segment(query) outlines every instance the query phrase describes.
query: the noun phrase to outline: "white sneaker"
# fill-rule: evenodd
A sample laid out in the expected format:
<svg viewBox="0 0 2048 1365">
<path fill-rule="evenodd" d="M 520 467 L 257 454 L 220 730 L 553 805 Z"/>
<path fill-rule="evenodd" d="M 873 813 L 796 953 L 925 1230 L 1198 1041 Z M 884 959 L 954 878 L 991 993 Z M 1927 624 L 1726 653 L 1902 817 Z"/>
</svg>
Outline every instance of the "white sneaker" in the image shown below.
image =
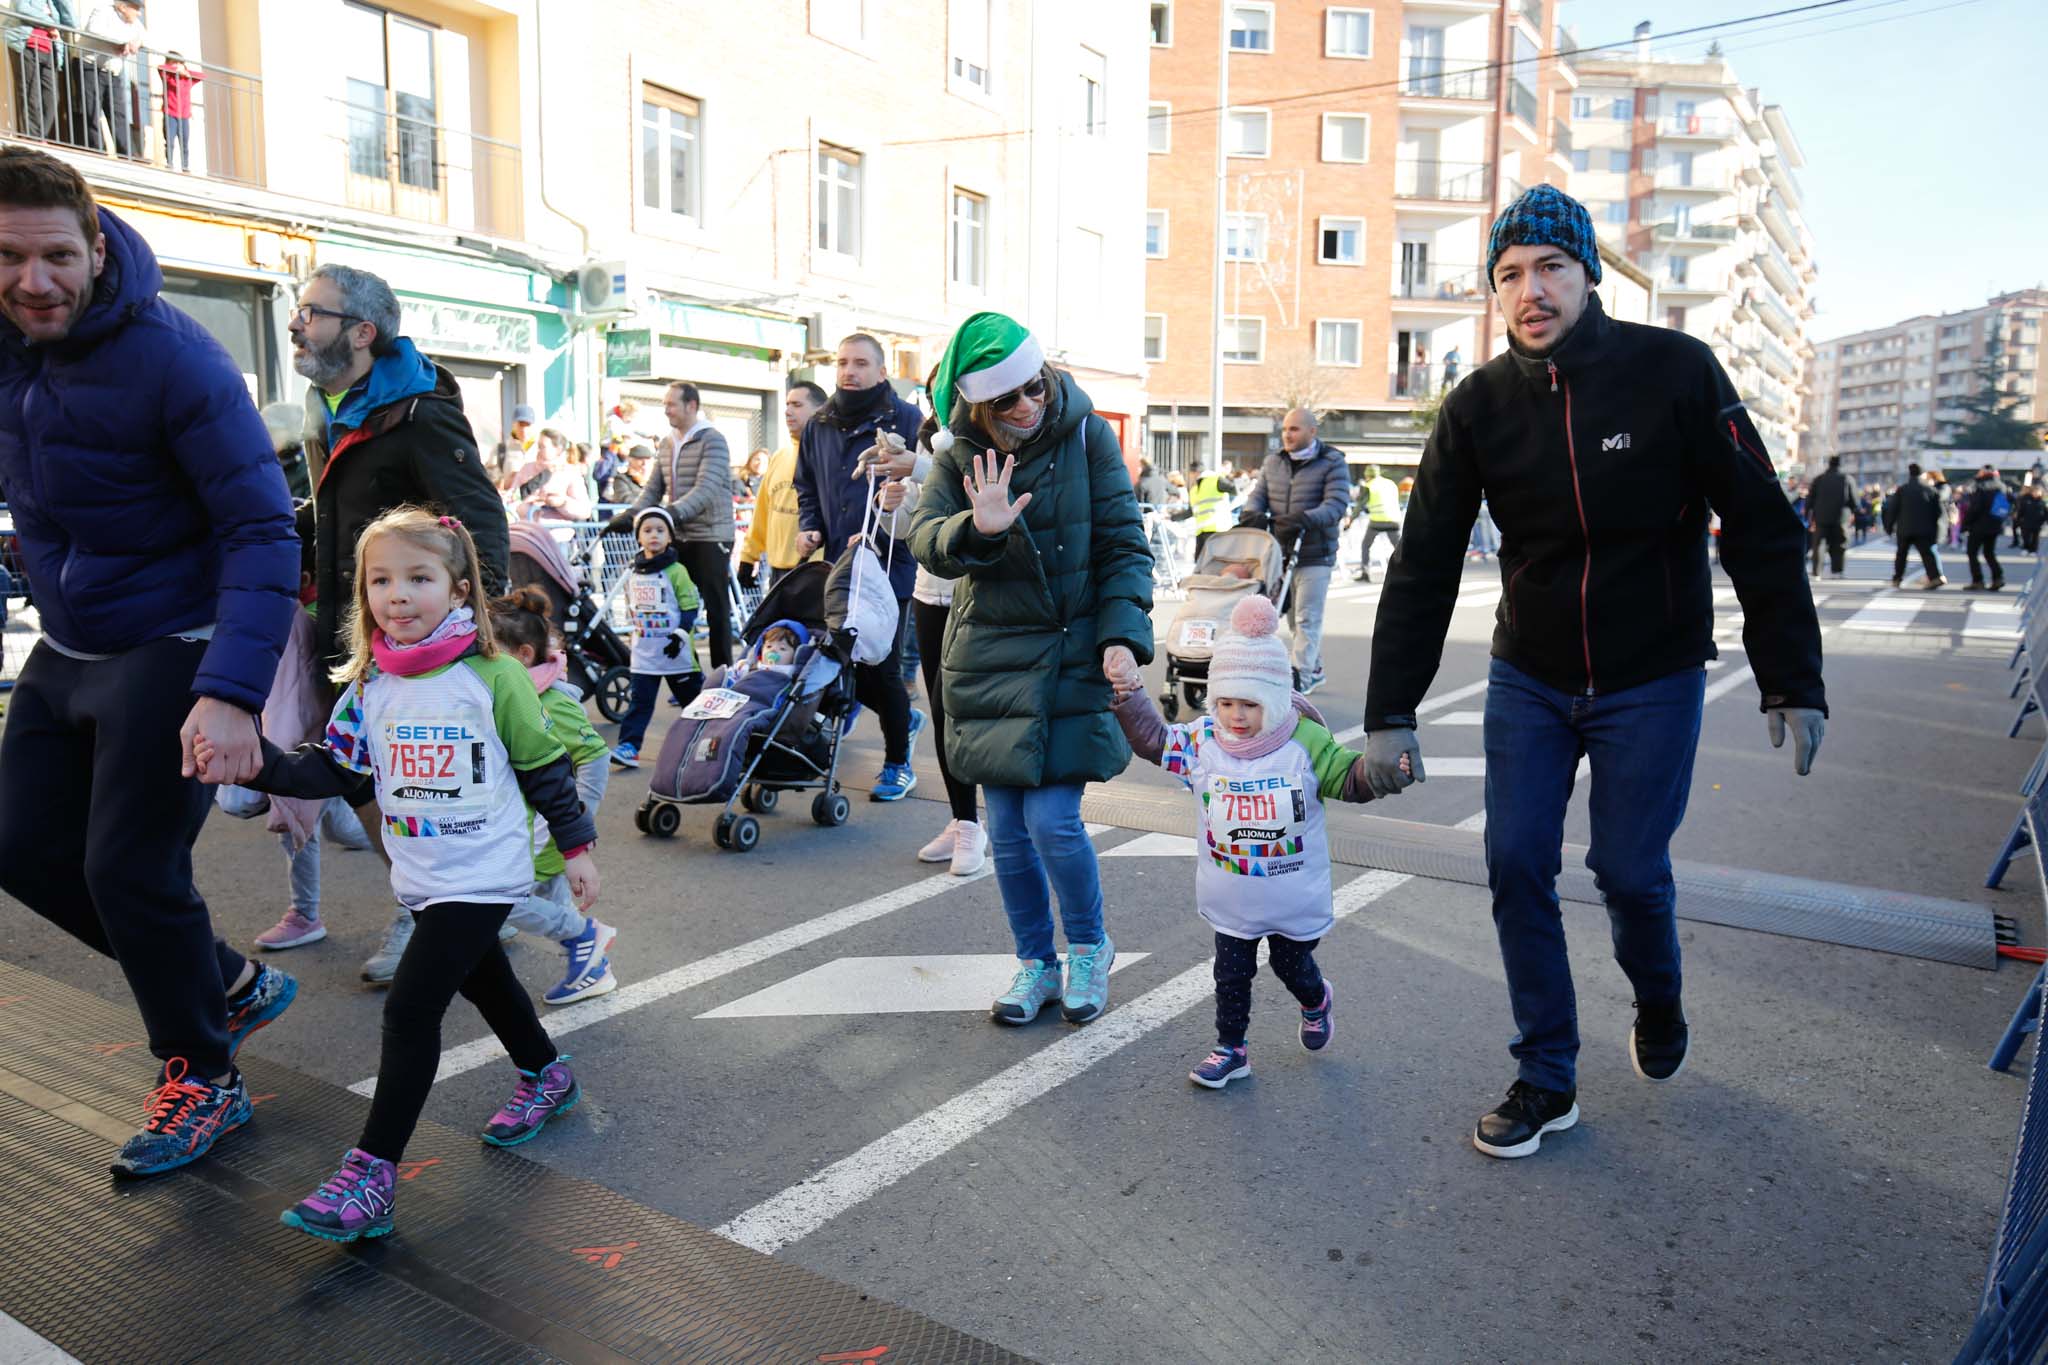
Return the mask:
<svg viewBox="0 0 2048 1365">
<path fill-rule="evenodd" d="M 956 843 L 960 822 L 956 820 L 949 822 L 939 834 L 919 851 L 918 860 L 925 863 L 936 863 L 947 862 L 955 857 Z"/>
<path fill-rule="evenodd" d="M 394 978 L 399 962 L 414 931 L 414 915 L 402 906 L 397 908 L 391 925 L 377 951 L 364 962 L 361 974 L 364 981 L 376 984 L 389 983 Z"/>
<path fill-rule="evenodd" d="M 959 821 L 950 863 L 950 874 L 959 877 L 973 876 L 981 871 L 986 861 L 986 833 L 978 823 L 973 821 Z"/>
</svg>

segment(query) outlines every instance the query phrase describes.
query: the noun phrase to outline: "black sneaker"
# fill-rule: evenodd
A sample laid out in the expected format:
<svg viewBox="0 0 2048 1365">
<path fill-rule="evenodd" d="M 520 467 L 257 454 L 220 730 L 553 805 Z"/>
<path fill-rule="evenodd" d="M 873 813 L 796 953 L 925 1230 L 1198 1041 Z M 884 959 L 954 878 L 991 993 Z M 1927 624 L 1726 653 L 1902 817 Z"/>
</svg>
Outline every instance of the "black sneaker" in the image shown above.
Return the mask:
<svg viewBox="0 0 2048 1365">
<path fill-rule="evenodd" d="M 1688 1053 L 1689 1029 L 1679 1000 L 1666 1002 L 1636 1002 L 1637 1014 L 1629 1036 L 1629 1052 L 1631 1064 L 1637 1075 L 1647 1080 L 1661 1082 L 1673 1079 L 1683 1069 Z"/>
<path fill-rule="evenodd" d="M 1545 1134 L 1567 1130 L 1577 1124 L 1580 1116 L 1574 1092 L 1545 1089 L 1517 1079 L 1502 1104 L 1479 1119 L 1473 1134 L 1474 1147 L 1488 1156 L 1505 1159 L 1522 1157 L 1536 1153 Z"/>
</svg>

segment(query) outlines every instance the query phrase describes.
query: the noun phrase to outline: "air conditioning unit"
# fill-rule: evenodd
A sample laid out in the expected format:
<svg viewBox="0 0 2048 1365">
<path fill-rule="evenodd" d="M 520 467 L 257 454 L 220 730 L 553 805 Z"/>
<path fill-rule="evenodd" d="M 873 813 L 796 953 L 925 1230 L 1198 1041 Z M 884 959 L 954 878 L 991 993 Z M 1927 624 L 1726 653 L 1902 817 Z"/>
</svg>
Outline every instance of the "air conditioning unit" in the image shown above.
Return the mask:
<svg viewBox="0 0 2048 1365">
<path fill-rule="evenodd" d="M 626 316 L 639 310 L 642 300 L 635 276 L 625 261 L 589 261 L 576 272 L 574 306 L 578 316 L 588 319 L 605 319 Z"/>
</svg>

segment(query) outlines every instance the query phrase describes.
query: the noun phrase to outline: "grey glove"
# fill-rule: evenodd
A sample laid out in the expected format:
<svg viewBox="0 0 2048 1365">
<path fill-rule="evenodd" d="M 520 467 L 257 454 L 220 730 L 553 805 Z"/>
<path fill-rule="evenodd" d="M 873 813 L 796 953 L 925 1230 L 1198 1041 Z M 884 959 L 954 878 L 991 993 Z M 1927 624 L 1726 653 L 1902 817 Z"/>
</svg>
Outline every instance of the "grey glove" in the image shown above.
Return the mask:
<svg viewBox="0 0 2048 1365">
<path fill-rule="evenodd" d="M 1825 716 L 1819 709 L 1786 707 L 1768 711 L 1768 729 L 1773 748 L 1783 748 L 1788 724 L 1791 728 L 1795 749 L 1795 771 L 1801 777 L 1809 774 L 1822 742 L 1825 726 Z"/>
<path fill-rule="evenodd" d="M 1368 782 L 1375 797 L 1382 798 L 1398 794 L 1412 783 L 1426 780 L 1416 731 L 1411 727 L 1396 727 L 1373 732 L 1367 736 L 1366 757 Z M 1409 771 L 1403 771 L 1402 761 L 1405 757 Z"/>
</svg>

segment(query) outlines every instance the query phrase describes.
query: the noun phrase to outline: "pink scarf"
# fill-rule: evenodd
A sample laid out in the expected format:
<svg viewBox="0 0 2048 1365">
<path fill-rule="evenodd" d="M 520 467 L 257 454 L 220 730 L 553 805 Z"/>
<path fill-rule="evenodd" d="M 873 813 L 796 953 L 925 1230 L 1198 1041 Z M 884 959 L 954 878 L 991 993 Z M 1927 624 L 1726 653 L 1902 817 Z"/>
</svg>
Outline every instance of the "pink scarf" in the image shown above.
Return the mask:
<svg viewBox="0 0 2048 1365">
<path fill-rule="evenodd" d="M 528 668 L 528 672 L 537 692 L 544 693 L 556 682 L 562 678 L 566 671 L 566 655 L 558 651 L 547 656 L 545 660 Z"/>
<path fill-rule="evenodd" d="M 380 628 L 373 630 L 371 640 L 373 657 L 377 666 L 386 673 L 401 676 L 415 676 L 439 669 L 461 657 L 473 644 L 476 631 L 472 610 L 466 606 L 458 606 L 424 639 L 413 645 L 403 645 L 391 642 Z"/>
<path fill-rule="evenodd" d="M 1284 723 L 1271 726 L 1248 740 L 1236 740 L 1229 738 L 1219 726 L 1214 731 L 1215 737 L 1225 753 L 1233 758 L 1248 760 L 1266 757 L 1277 751 L 1292 739 L 1307 699 L 1296 692 L 1293 696 L 1295 707 Z"/>
</svg>

